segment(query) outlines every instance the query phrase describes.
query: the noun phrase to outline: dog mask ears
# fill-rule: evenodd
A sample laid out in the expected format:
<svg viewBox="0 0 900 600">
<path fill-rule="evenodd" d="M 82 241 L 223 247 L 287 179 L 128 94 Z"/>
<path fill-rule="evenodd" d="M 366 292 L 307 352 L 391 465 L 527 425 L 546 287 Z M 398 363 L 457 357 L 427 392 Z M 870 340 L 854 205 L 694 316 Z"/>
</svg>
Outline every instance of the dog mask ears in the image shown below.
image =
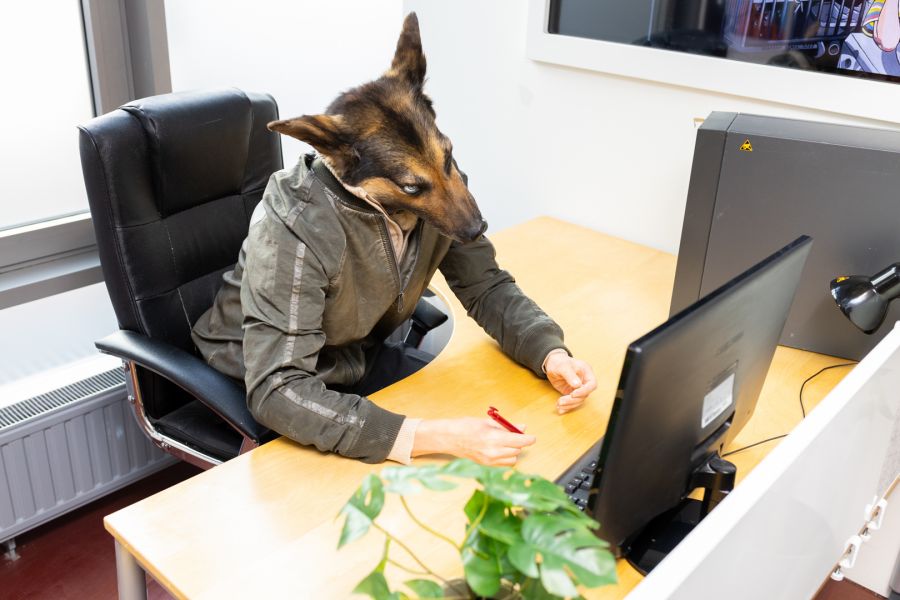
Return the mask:
<svg viewBox="0 0 900 600">
<path fill-rule="evenodd" d="M 411 12 L 405 19 L 390 70 L 386 73 L 390 77 L 396 77 L 402 79 L 412 86 L 420 88 L 424 85 L 426 69 L 426 60 L 423 53 L 417 16 L 415 12 Z"/>
<path fill-rule="evenodd" d="M 341 116 L 323 114 L 321 115 L 306 115 L 291 119 L 270 122 L 266 125 L 269 130 L 293 137 L 309 144 L 322 154 L 332 156 L 346 146 L 341 127 Z"/>
</svg>

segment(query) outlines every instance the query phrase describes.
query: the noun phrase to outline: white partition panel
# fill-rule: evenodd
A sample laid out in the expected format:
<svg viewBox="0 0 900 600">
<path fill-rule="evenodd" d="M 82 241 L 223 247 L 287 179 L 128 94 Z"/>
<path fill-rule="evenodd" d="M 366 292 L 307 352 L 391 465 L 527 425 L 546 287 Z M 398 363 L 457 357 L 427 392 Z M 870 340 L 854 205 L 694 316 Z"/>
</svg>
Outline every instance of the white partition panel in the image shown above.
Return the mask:
<svg viewBox="0 0 900 600">
<path fill-rule="evenodd" d="M 731 600 L 796 600 L 813 597 L 843 553 L 845 542 L 863 526 L 865 506 L 884 493 L 881 478 L 900 404 L 900 330 L 896 327 L 751 474 L 627 597 L 631 600 L 689 599 L 722 597 Z M 874 540 L 861 546 L 860 557 L 875 547 Z M 893 504 L 900 505 L 900 498 L 894 498 Z"/>
</svg>

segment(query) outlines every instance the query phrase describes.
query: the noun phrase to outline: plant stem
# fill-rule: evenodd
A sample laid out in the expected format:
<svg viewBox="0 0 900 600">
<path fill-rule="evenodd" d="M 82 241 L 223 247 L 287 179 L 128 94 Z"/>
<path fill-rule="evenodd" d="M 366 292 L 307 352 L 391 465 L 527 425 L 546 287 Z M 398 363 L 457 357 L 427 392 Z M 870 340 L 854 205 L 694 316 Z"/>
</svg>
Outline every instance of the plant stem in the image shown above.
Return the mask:
<svg viewBox="0 0 900 600">
<path fill-rule="evenodd" d="M 416 563 L 424 569 L 426 573 L 438 579 L 445 584 L 448 584 L 447 580 L 430 569 L 415 555 L 410 548 L 399 539 L 391 534 L 378 524 L 379 523 L 372 522 L 372 526 L 373 526 L 380 531 L 387 537 L 405 550 Z"/>
<path fill-rule="evenodd" d="M 400 496 L 401 503 L 412 520 L 414 522 L 426 531 L 439 538 L 445 541 L 455 548 L 457 551 L 461 551 L 461 546 L 448 537 L 432 529 L 414 515 L 407 503 L 406 499 L 402 496 Z"/>
<path fill-rule="evenodd" d="M 433 575 L 432 573 L 414 570 L 407 567 L 392 559 L 388 559 L 387 562 L 411 574 L 418 575 Z M 457 596 L 443 596 L 444 600 L 469 600 L 469 595 Z M 455 592 L 458 591 L 453 585 L 448 582 L 444 582 L 448 587 Z"/>
<path fill-rule="evenodd" d="M 424 571 L 418 571 L 410 568 L 392 559 L 388 558 L 387 562 L 411 574 L 416 575 L 428 575 L 431 573 Z"/>
<path fill-rule="evenodd" d="M 473 521 L 466 530 L 463 545 L 468 541 L 471 534 L 478 526 L 483 519 L 486 513 L 489 502 L 489 498 L 485 493 L 483 504 L 479 513 Z"/>
</svg>

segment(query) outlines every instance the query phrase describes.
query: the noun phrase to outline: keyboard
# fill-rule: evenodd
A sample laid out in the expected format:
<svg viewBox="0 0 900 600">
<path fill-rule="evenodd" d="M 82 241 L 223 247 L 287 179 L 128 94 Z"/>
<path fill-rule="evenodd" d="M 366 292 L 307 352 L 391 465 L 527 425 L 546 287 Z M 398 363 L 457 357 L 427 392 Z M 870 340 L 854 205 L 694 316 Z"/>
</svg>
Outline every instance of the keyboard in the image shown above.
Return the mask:
<svg viewBox="0 0 900 600">
<path fill-rule="evenodd" d="M 598 459 L 603 440 L 603 437 L 587 451 L 556 480 L 557 484 L 563 487 L 570 500 L 582 511 L 586 509 L 591 488 L 594 483 L 598 463 Z"/>
</svg>

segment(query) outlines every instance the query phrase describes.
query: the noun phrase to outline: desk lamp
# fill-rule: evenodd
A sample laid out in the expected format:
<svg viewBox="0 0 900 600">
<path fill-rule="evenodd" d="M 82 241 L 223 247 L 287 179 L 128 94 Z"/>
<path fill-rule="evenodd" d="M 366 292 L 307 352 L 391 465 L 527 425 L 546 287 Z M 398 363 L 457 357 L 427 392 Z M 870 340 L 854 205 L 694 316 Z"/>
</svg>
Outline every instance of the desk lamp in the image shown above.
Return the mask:
<svg viewBox="0 0 900 600">
<path fill-rule="evenodd" d="M 855 325 L 866 334 L 872 334 L 882 323 L 886 315 L 889 303 L 900 295 L 900 263 L 895 263 L 870 277 L 857 275 L 836 277 L 830 284 L 832 296 L 844 315 Z"/>
</svg>

